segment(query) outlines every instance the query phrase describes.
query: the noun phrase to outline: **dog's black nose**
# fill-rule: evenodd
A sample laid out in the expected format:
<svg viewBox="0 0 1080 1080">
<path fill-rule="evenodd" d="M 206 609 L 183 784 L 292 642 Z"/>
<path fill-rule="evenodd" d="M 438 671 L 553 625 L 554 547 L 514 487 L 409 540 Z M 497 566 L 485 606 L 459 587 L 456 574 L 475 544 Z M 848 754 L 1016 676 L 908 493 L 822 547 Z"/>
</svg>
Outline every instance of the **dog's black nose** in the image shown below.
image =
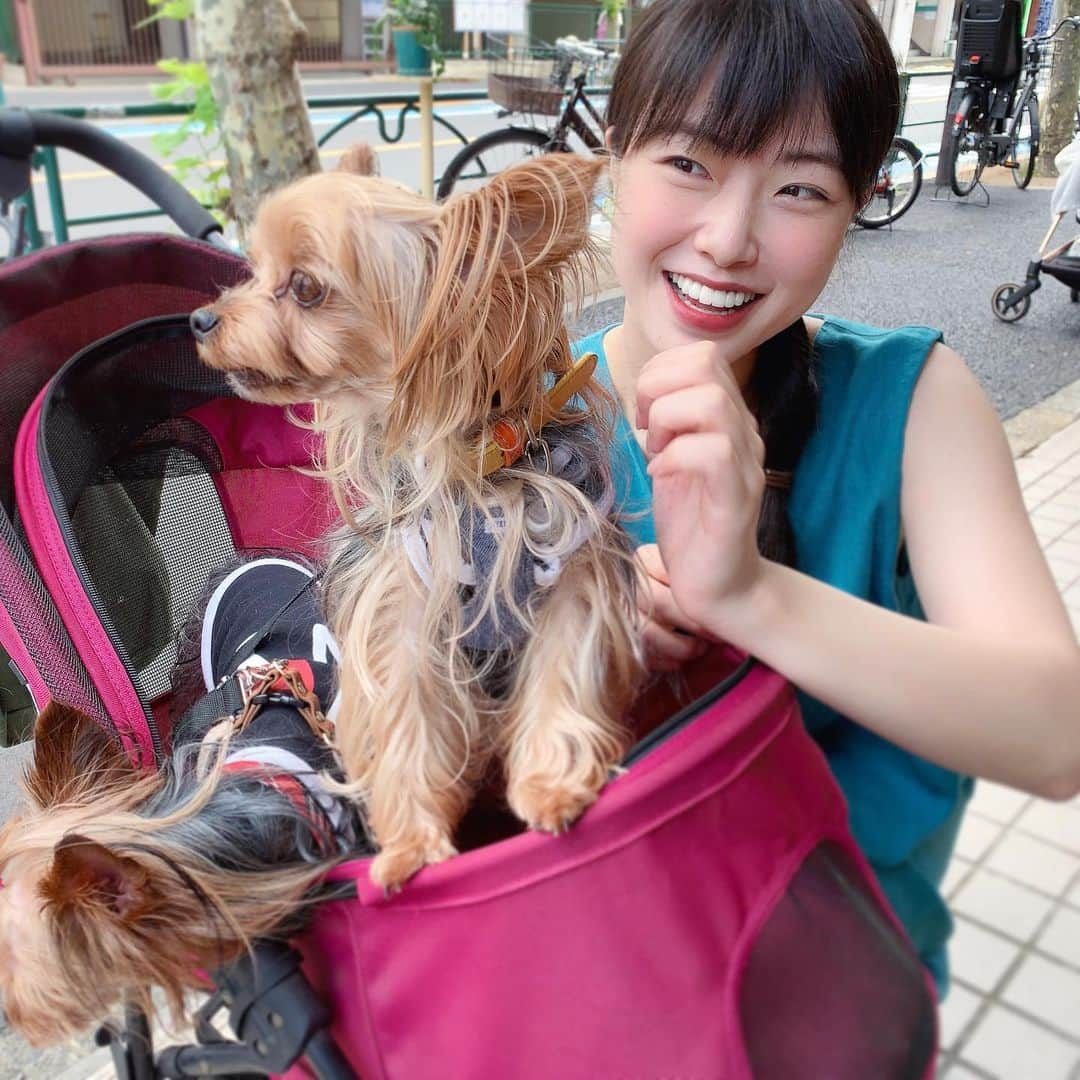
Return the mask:
<svg viewBox="0 0 1080 1080">
<path fill-rule="evenodd" d="M 201 342 L 205 340 L 218 324 L 219 320 L 212 308 L 202 307 L 191 313 L 189 321 L 192 332 L 197 341 Z"/>
</svg>

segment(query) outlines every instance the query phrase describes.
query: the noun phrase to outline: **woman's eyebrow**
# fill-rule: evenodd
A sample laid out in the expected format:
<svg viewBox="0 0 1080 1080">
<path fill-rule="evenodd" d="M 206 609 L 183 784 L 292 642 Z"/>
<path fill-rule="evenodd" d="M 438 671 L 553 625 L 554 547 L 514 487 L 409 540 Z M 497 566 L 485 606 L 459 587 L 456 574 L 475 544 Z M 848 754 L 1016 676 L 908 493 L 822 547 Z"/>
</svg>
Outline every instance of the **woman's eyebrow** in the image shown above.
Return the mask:
<svg viewBox="0 0 1080 1080">
<path fill-rule="evenodd" d="M 815 148 L 811 149 L 800 148 L 786 151 L 780 155 L 778 162 L 787 165 L 815 164 L 824 166 L 842 172 L 842 164 L 838 152 L 832 149 Z"/>
</svg>

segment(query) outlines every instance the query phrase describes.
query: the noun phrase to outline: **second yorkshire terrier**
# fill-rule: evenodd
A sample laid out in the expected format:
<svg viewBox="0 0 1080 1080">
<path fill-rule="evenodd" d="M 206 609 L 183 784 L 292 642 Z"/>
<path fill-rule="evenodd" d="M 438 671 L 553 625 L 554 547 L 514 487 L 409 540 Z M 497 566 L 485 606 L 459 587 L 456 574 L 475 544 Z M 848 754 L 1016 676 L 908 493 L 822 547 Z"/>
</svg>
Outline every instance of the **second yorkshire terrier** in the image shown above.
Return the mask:
<svg viewBox="0 0 1080 1080">
<path fill-rule="evenodd" d="M 301 708 L 331 694 L 332 668 L 311 645 L 320 623 L 309 569 L 289 560 L 264 559 L 245 564 L 225 577 L 213 592 L 190 669 L 200 668 L 205 691 L 233 672 L 257 673 L 282 664 L 304 683 L 303 702 L 278 693 L 243 728 L 210 709 L 205 716 L 189 713 L 173 736 L 173 753 L 160 773 L 137 772 L 115 740 L 95 721 L 53 701 L 37 719 L 33 759 L 26 778 L 30 807 L 0 830 L 0 995 L 10 1024 L 30 1042 L 45 1046 L 87 1028 L 129 996 L 153 1012 L 152 986 L 162 987 L 174 1022 L 183 1019 L 185 991 L 206 987 L 203 975 L 239 957 L 255 939 L 268 935 L 288 937 L 303 927 L 312 905 L 312 887 L 363 838 L 352 804 L 327 790 L 322 771 L 334 768 L 333 756 Z"/>
<path fill-rule="evenodd" d="M 191 317 L 202 359 L 227 373 L 237 393 L 254 401 L 282 404 L 316 400 L 314 427 L 324 436 L 324 468 L 347 526 L 332 539 L 323 599 L 341 655 L 337 745 L 352 794 L 361 800 L 378 851 L 371 877 L 386 888 L 397 887 L 422 866 L 453 856 L 455 831 L 480 782 L 500 762 L 510 809 L 531 828 L 561 832 L 592 803 L 627 746 L 623 716 L 642 674 L 635 616 L 635 570 L 613 503 L 607 456 L 614 402 L 590 377 L 592 357 L 574 364 L 564 323 L 565 304 L 589 267 L 591 195 L 602 165 L 594 159 L 555 153 L 501 171 L 484 187 L 437 206 L 392 182 L 343 170 L 309 177 L 270 197 L 260 209 L 251 246 L 253 277 Z"/>
</svg>

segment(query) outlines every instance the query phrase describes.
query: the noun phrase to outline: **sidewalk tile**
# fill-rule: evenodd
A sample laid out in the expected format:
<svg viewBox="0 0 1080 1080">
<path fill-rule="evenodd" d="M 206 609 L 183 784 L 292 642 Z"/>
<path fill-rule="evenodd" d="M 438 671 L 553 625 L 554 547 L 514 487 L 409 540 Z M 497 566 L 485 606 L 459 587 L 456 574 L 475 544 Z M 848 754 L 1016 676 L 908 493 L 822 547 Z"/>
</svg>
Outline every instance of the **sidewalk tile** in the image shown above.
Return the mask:
<svg viewBox="0 0 1080 1080">
<path fill-rule="evenodd" d="M 988 857 L 985 865 L 1015 880 L 1055 896 L 1060 895 L 1080 868 L 1080 857 L 1067 853 L 1041 841 L 1013 832 L 1006 836 Z"/>
<path fill-rule="evenodd" d="M 1003 995 L 1004 1001 L 1056 1027 L 1063 1032 L 1074 1035 L 1080 1034 L 1080 974 L 1038 955 L 1028 955 L 1006 985 Z M 1080 1042 L 1075 1051 L 1080 1058 Z"/>
<path fill-rule="evenodd" d="M 999 822 L 989 820 L 974 813 L 967 813 L 964 818 L 958 836 L 955 850 L 957 854 L 972 862 L 976 862 L 984 856 L 994 842 L 1002 835 L 1003 827 Z"/>
<path fill-rule="evenodd" d="M 968 1067 L 962 1062 L 954 1062 L 944 1073 L 940 1074 L 939 1080 L 982 1080 L 985 1074 L 974 1070 Z"/>
<path fill-rule="evenodd" d="M 1019 946 L 988 930 L 978 927 L 961 916 L 956 919 L 955 931 L 950 941 L 950 963 L 956 977 L 985 992 L 993 990 L 1019 953 Z"/>
<path fill-rule="evenodd" d="M 1044 549 L 1046 553 L 1049 557 L 1058 557 L 1074 561 L 1080 561 L 1080 543 L 1061 538 L 1051 541 Z"/>
<path fill-rule="evenodd" d="M 1015 828 L 1080 854 L 1080 809 L 1073 802 L 1057 803 L 1036 798 L 1015 823 Z"/>
<path fill-rule="evenodd" d="M 1072 539 L 1073 519 L 1060 520 L 1044 515 L 1042 505 L 1040 508 L 1029 515 L 1035 533 L 1043 547 L 1048 546 L 1051 542 L 1060 538 Z"/>
<path fill-rule="evenodd" d="M 943 1073 L 939 1074 L 938 1080 L 983 1080 L 985 1074 L 968 1067 L 962 1062 L 957 1061 L 950 1065 Z"/>
<path fill-rule="evenodd" d="M 941 1007 L 939 1015 L 940 1031 L 940 1044 L 943 1051 L 951 1049 L 962 1032 L 985 1000 L 982 996 L 961 986 L 953 985 Z"/>
<path fill-rule="evenodd" d="M 1050 472 L 1055 466 L 1050 462 L 1029 454 L 1021 458 L 1015 459 L 1014 463 L 1018 480 L 1023 488 L 1032 484 Z"/>
<path fill-rule="evenodd" d="M 1073 479 L 1080 476 L 1080 454 L 1074 453 L 1072 456 L 1057 464 L 1053 469 L 1050 475 L 1055 478 L 1060 478 Z"/>
<path fill-rule="evenodd" d="M 1063 592 L 1080 577 L 1080 563 L 1053 556 L 1049 556 L 1047 561 L 1058 588 Z"/>
<path fill-rule="evenodd" d="M 1035 934 L 1053 906 L 1054 900 L 1019 885 L 983 871 L 977 871 L 957 893 L 950 903 L 954 911 L 964 914 L 1009 936 L 1026 942 Z"/>
<path fill-rule="evenodd" d="M 983 1017 L 970 1040 L 962 1047 L 962 1059 L 1003 1080 L 1068 1080 L 1069 1071 L 1080 1058 L 1080 1049 L 1053 1033 L 1001 1007 L 994 1007 Z"/>
<path fill-rule="evenodd" d="M 1074 422 L 1053 435 L 1040 445 L 1033 453 L 1039 460 L 1051 462 L 1055 464 L 1065 461 L 1080 451 L 1080 425 Z"/>
<path fill-rule="evenodd" d="M 942 895 L 951 900 L 953 894 L 973 871 L 973 864 L 955 852 L 948 865 L 941 887 Z"/>
<path fill-rule="evenodd" d="M 990 781 L 979 780 L 976 785 L 973 797 L 969 805 L 970 810 L 984 817 L 1006 824 L 1014 820 L 1018 812 L 1031 797 L 1025 793 Z"/>
<path fill-rule="evenodd" d="M 1018 479 L 1022 487 L 1026 487 L 1040 479 L 1054 468 L 1053 463 L 1028 455 L 1018 459 L 1014 462 Z"/>
<path fill-rule="evenodd" d="M 1080 522 L 1080 507 L 1061 501 L 1066 497 L 1058 493 L 1042 503 L 1031 517 L 1067 523 L 1071 527 Z"/>
<path fill-rule="evenodd" d="M 1042 951 L 1059 959 L 1072 964 L 1080 970 L 1080 912 L 1064 907 L 1055 912 L 1046 928 L 1037 940 L 1036 947 Z"/>
</svg>

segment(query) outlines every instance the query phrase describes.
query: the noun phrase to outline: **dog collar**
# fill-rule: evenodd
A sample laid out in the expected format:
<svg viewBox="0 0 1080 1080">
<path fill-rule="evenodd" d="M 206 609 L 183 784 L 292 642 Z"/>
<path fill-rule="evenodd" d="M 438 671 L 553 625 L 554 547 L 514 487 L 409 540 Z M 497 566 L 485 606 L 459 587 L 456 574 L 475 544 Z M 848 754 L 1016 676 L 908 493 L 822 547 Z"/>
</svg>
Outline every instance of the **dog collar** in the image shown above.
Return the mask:
<svg viewBox="0 0 1080 1080">
<path fill-rule="evenodd" d="M 574 364 L 544 395 L 543 399 L 523 421 L 501 416 L 493 425 L 491 438 L 485 441 L 482 447 L 473 453 L 473 461 L 479 465 L 482 476 L 487 477 L 501 468 L 511 466 L 521 458 L 541 428 L 545 411 L 555 413 L 562 409 L 576 394 L 580 393 L 593 375 L 597 362 L 597 353 L 584 353 Z"/>
</svg>

